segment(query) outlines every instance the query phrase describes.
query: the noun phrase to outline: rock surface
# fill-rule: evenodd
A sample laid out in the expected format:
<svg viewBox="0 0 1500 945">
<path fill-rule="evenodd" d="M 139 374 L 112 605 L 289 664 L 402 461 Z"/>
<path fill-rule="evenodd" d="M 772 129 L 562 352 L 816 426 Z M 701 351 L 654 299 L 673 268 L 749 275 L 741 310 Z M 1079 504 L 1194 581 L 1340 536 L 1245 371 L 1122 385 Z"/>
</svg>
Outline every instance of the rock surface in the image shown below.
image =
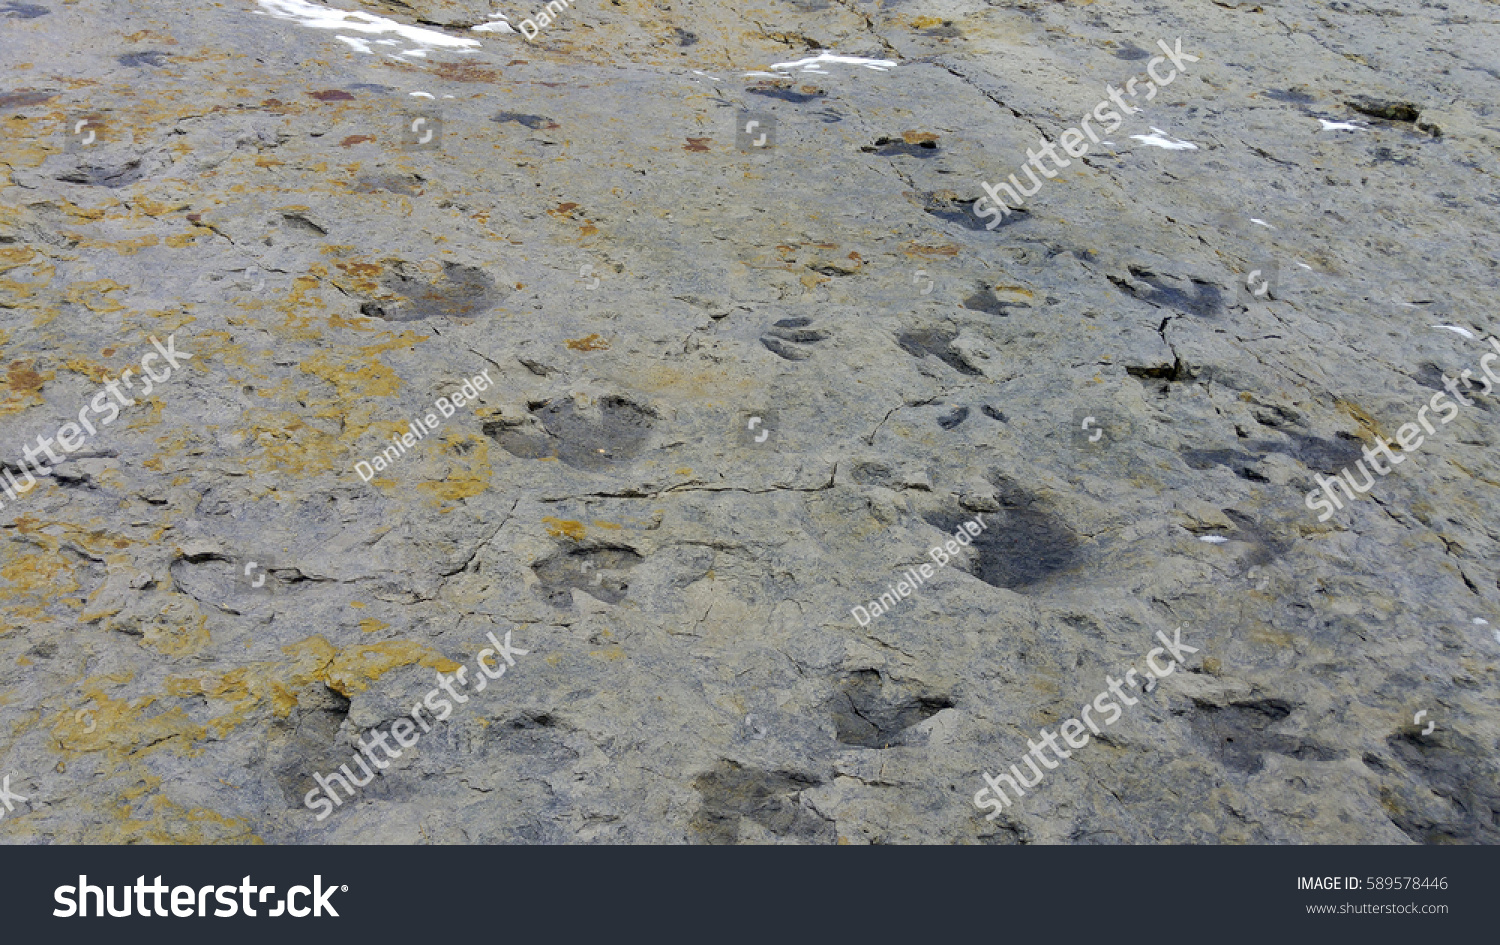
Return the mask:
<svg viewBox="0 0 1500 945">
<path fill-rule="evenodd" d="M 1498 396 L 1480 393 L 1360 498 L 1322 522 L 1303 497 L 1409 422 L 1461 370 L 1481 378 L 1497 285 L 1500 29 L 1494 5 L 1466 0 L 1406 11 L 1355 4 L 776 0 L 763 4 L 579 0 L 527 39 L 506 29 L 546 8 L 434 0 L 322 6 L 307 1 L 32 0 L 1 6 L 0 463 L 24 486 L 21 458 L 170 336 L 191 358 L 0 510 L 0 772 L 26 800 L 0 820 L 0 842 L 1493 843 L 1500 839 Z M 991 822 L 974 802 L 984 772 L 1002 772 L 1177 629 L 1197 653 Z M 483 648 L 492 632 L 529 651 L 324 820 L 303 804 L 309 790 Z M 1196 61 L 992 230 L 970 205 L 1133 77 L 1176 40 Z M 492 385 L 367 481 L 356 471 L 444 397 L 486 370 Z M 976 515 L 986 530 L 868 626 L 856 615 Z"/>
</svg>

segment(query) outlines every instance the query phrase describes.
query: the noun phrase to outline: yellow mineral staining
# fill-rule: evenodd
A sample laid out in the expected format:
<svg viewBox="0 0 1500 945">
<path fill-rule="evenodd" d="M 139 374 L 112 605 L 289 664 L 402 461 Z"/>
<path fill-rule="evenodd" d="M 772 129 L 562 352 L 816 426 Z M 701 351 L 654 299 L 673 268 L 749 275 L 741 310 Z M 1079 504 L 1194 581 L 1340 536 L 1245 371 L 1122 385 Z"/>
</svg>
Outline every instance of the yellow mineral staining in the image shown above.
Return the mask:
<svg viewBox="0 0 1500 945">
<path fill-rule="evenodd" d="M 447 431 L 443 436 L 442 457 L 448 461 L 449 467 L 442 480 L 418 483 L 418 489 L 435 499 L 456 502 L 482 493 L 490 489 L 492 474 L 489 453 L 490 440 L 486 437 Z M 417 449 L 421 449 L 423 443 L 419 443 Z"/>
<path fill-rule="evenodd" d="M 391 625 L 372 617 L 363 619 L 358 623 L 363 633 L 372 633 L 389 627 Z"/>
<path fill-rule="evenodd" d="M 341 651 L 328 668 L 327 679 L 329 687 L 348 697 L 367 689 L 371 683 L 390 671 L 413 664 L 418 664 L 445 673 L 456 671 L 460 665 L 433 651 L 425 644 L 403 641 L 394 641 L 385 643 L 354 645 Z"/>
<path fill-rule="evenodd" d="M 585 527 L 581 522 L 569 520 L 563 520 L 552 517 L 544 517 L 542 521 L 549 524 L 547 530 L 548 535 L 552 537 L 561 537 L 565 536 L 576 541 L 582 540 L 586 533 Z"/>
</svg>

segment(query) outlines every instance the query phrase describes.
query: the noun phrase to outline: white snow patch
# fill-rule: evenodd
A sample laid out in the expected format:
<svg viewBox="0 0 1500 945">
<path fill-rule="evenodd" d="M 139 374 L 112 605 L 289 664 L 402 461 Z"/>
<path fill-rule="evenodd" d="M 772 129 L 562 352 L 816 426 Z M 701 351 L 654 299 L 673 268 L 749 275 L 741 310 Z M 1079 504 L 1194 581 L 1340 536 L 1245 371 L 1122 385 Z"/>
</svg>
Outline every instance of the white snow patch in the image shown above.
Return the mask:
<svg viewBox="0 0 1500 945">
<path fill-rule="evenodd" d="M 856 65 L 861 65 L 872 70 L 884 72 L 898 65 L 895 61 L 889 60 L 837 55 L 825 51 L 817 56 L 790 62 L 772 64 L 771 70 L 795 70 L 799 69 L 803 72 L 821 72 L 819 67 L 825 63 L 838 63 Z"/>
<path fill-rule="evenodd" d="M 1227 537 L 1215 535 L 1211 535 L 1209 536 L 1202 536 L 1198 539 L 1203 542 L 1214 543 L 1224 543 L 1230 541 Z"/>
<path fill-rule="evenodd" d="M 415 97 L 420 97 L 428 99 L 433 99 L 436 97 L 430 93 L 419 91 L 414 91 L 409 93 L 410 96 Z"/>
<path fill-rule="evenodd" d="M 1275 229 L 1275 227 L 1263 220 L 1256 218 L 1251 218 L 1251 222 L 1260 225 L 1270 228 Z"/>
<path fill-rule="evenodd" d="M 1319 120 L 1322 126 L 1321 130 L 1362 130 L 1356 125 L 1345 122 L 1331 122 L 1320 117 Z"/>
<path fill-rule="evenodd" d="M 1466 329 L 1458 326 L 1446 325 L 1433 325 L 1432 328 L 1437 329 L 1448 330 L 1461 335 L 1466 338 L 1472 339 L 1474 337 L 1473 333 Z"/>
<path fill-rule="evenodd" d="M 362 53 L 373 54 L 373 50 L 364 41 L 351 37 L 336 34 L 335 38 L 347 44 L 356 51 Z"/>
<path fill-rule="evenodd" d="M 1145 144 L 1171 150 L 1198 150 L 1197 146 L 1186 141 L 1174 141 L 1162 130 L 1153 126 L 1151 130 L 1154 135 L 1131 135 L 1131 139 L 1140 141 Z"/>
<path fill-rule="evenodd" d="M 511 33 L 513 34 L 517 32 L 504 18 L 501 13 L 502 19 L 481 24 L 472 27 L 472 31 L 484 32 Z"/>
<path fill-rule="evenodd" d="M 1488 625 L 1488 621 L 1482 618 L 1473 618 L 1473 623 L 1476 625 Z"/>
<path fill-rule="evenodd" d="M 258 0 L 263 15 L 292 20 L 311 28 L 336 30 L 368 34 L 394 34 L 420 47 L 461 49 L 481 46 L 479 40 L 450 36 L 441 32 L 409 25 L 367 13 L 346 11 L 303 0 Z M 408 51 L 412 55 L 426 55 L 419 51 Z"/>
</svg>

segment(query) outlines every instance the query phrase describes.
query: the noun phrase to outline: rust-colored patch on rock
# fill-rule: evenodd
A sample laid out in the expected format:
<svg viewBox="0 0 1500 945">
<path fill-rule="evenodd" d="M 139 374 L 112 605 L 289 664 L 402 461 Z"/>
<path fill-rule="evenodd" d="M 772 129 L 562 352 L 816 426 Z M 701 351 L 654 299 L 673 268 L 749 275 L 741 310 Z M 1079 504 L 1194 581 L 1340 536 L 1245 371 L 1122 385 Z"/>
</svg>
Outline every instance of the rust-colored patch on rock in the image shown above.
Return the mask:
<svg viewBox="0 0 1500 945">
<path fill-rule="evenodd" d="M 582 351 L 607 350 L 611 347 L 608 341 L 600 337 L 596 332 L 579 339 L 565 339 L 565 346 L 573 350 Z"/>
</svg>

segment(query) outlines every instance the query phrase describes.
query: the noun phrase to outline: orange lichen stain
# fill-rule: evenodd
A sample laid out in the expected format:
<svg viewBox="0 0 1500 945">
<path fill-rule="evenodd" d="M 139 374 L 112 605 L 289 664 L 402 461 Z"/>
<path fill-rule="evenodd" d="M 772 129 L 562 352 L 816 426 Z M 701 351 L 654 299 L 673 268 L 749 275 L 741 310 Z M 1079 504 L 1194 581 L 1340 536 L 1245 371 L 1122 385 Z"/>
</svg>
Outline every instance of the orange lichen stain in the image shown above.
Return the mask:
<svg viewBox="0 0 1500 945">
<path fill-rule="evenodd" d="M 567 537 L 577 541 L 581 540 L 585 537 L 586 531 L 585 527 L 580 521 L 564 520 L 552 517 L 544 517 L 542 521 L 549 524 L 547 531 L 550 537 Z"/>
<path fill-rule="evenodd" d="M 608 661 L 615 661 L 627 658 L 627 654 L 621 648 L 614 648 L 606 650 L 594 651 L 589 652 L 591 656 L 600 657 Z"/>
<path fill-rule="evenodd" d="M 375 618 L 371 617 L 363 619 L 358 623 L 363 633 L 372 633 L 389 627 L 390 625 Z"/>
<path fill-rule="evenodd" d="M 1335 396 L 1335 407 L 1356 422 L 1363 429 L 1361 439 L 1366 442 L 1372 442 L 1384 433 L 1379 424 L 1369 413 L 1351 401 Z M 1393 436 L 1386 439 L 1394 439 Z"/>
<path fill-rule="evenodd" d="M 18 267 L 32 264 L 37 258 L 44 258 L 34 249 L 28 246 L 20 245 L 0 246 L 0 272 L 5 272 Z"/>
<path fill-rule="evenodd" d="M 178 41 L 170 35 L 147 29 L 124 36 L 125 41 L 129 43 L 139 43 L 149 39 L 153 44 L 177 45 Z"/>
<path fill-rule="evenodd" d="M 365 603 L 358 601 L 350 601 L 348 606 L 358 609 L 363 609 L 367 606 Z"/>
<path fill-rule="evenodd" d="M 255 459 L 269 469 L 285 470 L 302 474 L 314 474 L 329 471 L 343 450 L 334 424 L 324 424 L 336 432 L 325 429 L 294 412 L 251 409 L 242 414 L 243 426 L 239 428 L 247 442 L 253 444 L 256 451 Z"/>
<path fill-rule="evenodd" d="M 160 750 L 170 750 L 187 757 L 197 754 L 194 743 L 207 740 L 208 727 L 193 723 L 181 706 L 148 712 L 158 701 L 158 696 L 147 696 L 131 701 L 110 698 L 105 686 L 116 687 L 129 681 L 130 673 L 124 672 L 86 679 L 80 682 L 81 697 L 75 710 L 63 709 L 54 717 L 51 732 L 65 758 L 83 753 L 100 752 L 109 763 L 123 764 Z"/>
<path fill-rule="evenodd" d="M 63 362 L 62 367 L 87 378 L 96 383 L 102 384 L 108 374 L 108 368 L 104 365 L 82 359 L 75 358 Z"/>
<path fill-rule="evenodd" d="M 687 143 L 683 149 L 689 151 L 705 152 L 709 150 L 707 144 L 712 142 L 713 138 L 694 138 L 690 137 L 686 139 Z"/>
<path fill-rule="evenodd" d="M 29 666 L 34 665 L 32 661 L 24 655 L 17 657 L 15 665 L 22 666 Z"/>
<path fill-rule="evenodd" d="M 197 611 L 197 603 L 189 598 L 180 598 L 165 607 L 157 619 L 143 629 L 142 637 L 145 643 L 167 656 L 185 656 L 198 653 L 210 643 L 210 634 L 207 628 L 207 616 Z"/>
<path fill-rule="evenodd" d="M 577 339 L 565 339 L 565 346 L 573 350 L 582 351 L 607 350 L 611 347 L 609 342 L 601 338 L 596 332 L 583 338 Z"/>
<path fill-rule="evenodd" d="M 939 140 L 939 135 L 932 133 L 909 130 L 902 132 L 902 139 L 908 144 L 920 144 L 924 142 L 934 142 Z"/>
<path fill-rule="evenodd" d="M 544 658 L 544 661 L 550 666 L 557 667 L 561 662 L 562 658 L 561 654 L 552 654 Z"/>
<path fill-rule="evenodd" d="M 229 712 L 210 721 L 208 725 L 220 738 L 249 719 L 249 711 L 264 702 L 278 718 L 285 718 L 300 704 L 295 693 L 327 682 L 329 668 L 333 665 L 337 655 L 335 648 L 319 635 L 281 648 L 290 660 L 282 662 L 257 661 L 221 674 L 203 672 L 191 677 L 169 677 L 166 684 L 167 693 L 178 698 L 204 697 L 213 700 L 231 703 Z"/>
<path fill-rule="evenodd" d="M 624 526 L 617 524 L 596 520 L 590 524 L 596 528 L 611 530 L 621 530 Z"/>
<path fill-rule="evenodd" d="M 929 246 L 912 243 L 903 252 L 908 255 L 941 256 L 956 256 L 960 249 L 957 245 Z"/>
<path fill-rule="evenodd" d="M 923 29 L 941 25 L 944 21 L 939 17 L 924 15 L 913 18 L 911 22 L 912 27 L 916 29 Z"/>
<path fill-rule="evenodd" d="M 191 206 L 191 202 L 186 200 L 158 201 L 142 195 L 131 200 L 131 207 L 137 219 L 142 214 L 153 218 L 187 209 Z"/>
<path fill-rule="evenodd" d="M 125 291 L 129 288 L 110 279 L 103 279 L 89 282 L 73 282 L 67 288 L 63 296 L 67 302 L 80 305 L 95 313 L 105 313 L 123 310 L 125 306 L 104 294 L 110 292 Z"/>
<path fill-rule="evenodd" d="M 55 377 L 55 373 L 50 372 L 44 376 L 34 369 L 34 361 L 13 361 L 7 368 L 4 382 L 5 398 L 7 405 L 12 402 L 24 402 L 25 407 L 42 401 L 39 394 L 45 383 Z"/>
<path fill-rule="evenodd" d="M 408 347 L 427 340 L 427 336 L 420 336 L 410 331 L 391 336 L 386 340 L 375 344 L 356 347 L 355 356 L 341 359 L 331 353 L 323 352 L 304 361 L 300 367 L 303 371 L 321 378 L 334 386 L 341 401 L 352 401 L 373 396 L 389 396 L 398 392 L 403 384 L 394 370 L 378 360 L 377 356 L 387 351 Z"/>
<path fill-rule="evenodd" d="M 248 822 L 237 818 L 230 818 L 204 808 L 184 808 L 159 792 L 143 798 L 148 791 L 159 791 L 163 779 L 142 774 L 142 782 L 121 794 L 122 803 L 117 804 L 112 811 L 115 822 L 102 824 L 90 831 L 89 841 L 110 845 L 139 843 L 193 845 L 212 843 L 262 845 L 264 841 L 253 833 Z"/>
<path fill-rule="evenodd" d="M 62 596 L 79 590 L 81 586 L 75 578 L 75 562 L 79 557 L 76 552 L 60 554 L 63 542 L 55 536 L 35 534 L 25 542 L 12 542 L 0 547 L 0 577 L 10 585 L 0 596 L 5 601 L 0 607 L 0 614 L 5 614 L 11 624 L 24 627 L 29 618 L 45 624 L 57 618 L 53 611 Z"/>
<path fill-rule="evenodd" d="M 69 216 L 82 221 L 98 221 L 103 219 L 110 209 L 120 205 L 120 201 L 116 199 L 109 199 L 97 207 L 88 208 L 80 206 L 64 199 L 55 199 L 51 202 L 61 207 Z"/>
<path fill-rule="evenodd" d="M 465 434 L 444 434 L 440 455 L 450 463 L 441 481 L 429 481 L 417 484 L 417 488 L 436 501 L 458 502 L 487 490 L 493 473 L 489 463 L 489 438 Z"/>
<path fill-rule="evenodd" d="M 692 475 L 693 470 L 689 467 L 682 467 L 673 471 L 675 475 L 689 476 Z"/>
<path fill-rule="evenodd" d="M 353 645 L 339 652 L 327 670 L 328 686 L 348 698 L 367 689 L 371 683 L 390 671 L 416 663 L 443 673 L 456 671 L 461 665 L 435 652 L 424 644 L 405 641 L 394 641 L 385 643 Z"/>
<path fill-rule="evenodd" d="M 122 255 L 133 255 L 142 249 L 158 245 L 160 239 L 155 235 L 148 235 L 132 239 L 111 240 L 95 239 L 78 234 L 70 232 L 66 234 L 80 246 L 87 248 L 112 250 Z"/>
<path fill-rule="evenodd" d="M 376 263 L 346 262 L 335 262 L 334 267 L 344 273 L 344 278 L 336 276 L 331 279 L 339 288 L 352 293 L 364 295 L 384 295 L 379 279 L 387 267 Z"/>
</svg>

